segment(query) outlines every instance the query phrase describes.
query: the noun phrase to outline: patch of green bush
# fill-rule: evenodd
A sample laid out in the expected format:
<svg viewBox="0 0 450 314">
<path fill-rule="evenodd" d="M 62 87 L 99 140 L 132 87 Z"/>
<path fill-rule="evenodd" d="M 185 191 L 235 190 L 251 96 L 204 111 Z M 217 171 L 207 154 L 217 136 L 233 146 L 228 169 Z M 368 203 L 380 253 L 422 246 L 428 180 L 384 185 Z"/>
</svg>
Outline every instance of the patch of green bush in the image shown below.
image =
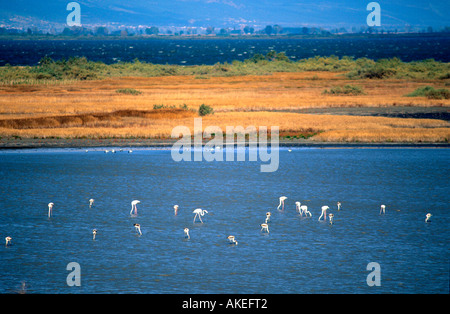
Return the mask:
<svg viewBox="0 0 450 314">
<path fill-rule="evenodd" d="M 426 97 L 430 99 L 450 99 L 450 90 L 446 89 L 435 89 L 434 87 L 430 86 L 425 86 L 417 89 L 411 93 L 410 93 L 404 96 L 411 97 Z"/>
<path fill-rule="evenodd" d="M 198 110 L 200 116 L 204 116 L 206 115 L 213 114 L 214 112 L 213 108 L 208 105 L 202 104 L 201 106 L 200 104 L 199 110 L 199 112 Z"/>
<path fill-rule="evenodd" d="M 122 94 L 134 95 L 138 95 L 142 93 L 141 91 L 134 89 L 130 88 L 127 88 L 123 89 L 117 89 L 116 92 Z"/>
<path fill-rule="evenodd" d="M 341 87 L 339 86 L 331 88 L 330 90 L 326 90 L 322 93 L 324 94 L 339 95 L 360 95 L 365 94 L 362 87 L 348 84 Z"/>
</svg>

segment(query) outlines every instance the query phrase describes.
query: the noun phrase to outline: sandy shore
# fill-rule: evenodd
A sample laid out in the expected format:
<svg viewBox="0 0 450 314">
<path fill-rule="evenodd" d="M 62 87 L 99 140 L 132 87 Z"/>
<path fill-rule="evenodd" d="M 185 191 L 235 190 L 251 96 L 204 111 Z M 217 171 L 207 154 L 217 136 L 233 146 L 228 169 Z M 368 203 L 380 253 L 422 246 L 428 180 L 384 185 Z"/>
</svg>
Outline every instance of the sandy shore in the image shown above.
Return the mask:
<svg viewBox="0 0 450 314">
<path fill-rule="evenodd" d="M 126 149 L 141 148 L 163 148 L 170 149 L 176 141 L 171 139 L 159 140 L 161 139 L 64 139 L 50 138 L 46 139 L 14 138 L 0 139 L 0 150 L 21 149 L 73 148 L 78 149 L 101 148 L 114 147 Z M 375 143 L 351 142 L 320 142 L 302 139 L 291 139 L 289 140 L 283 139 L 279 141 L 279 147 L 305 147 L 328 148 L 356 148 L 360 147 L 375 148 L 380 148 L 384 147 L 389 148 L 399 147 L 430 148 L 450 148 L 450 143 L 413 143 L 397 142 Z M 209 141 L 204 141 L 203 144 L 207 143 Z"/>
</svg>

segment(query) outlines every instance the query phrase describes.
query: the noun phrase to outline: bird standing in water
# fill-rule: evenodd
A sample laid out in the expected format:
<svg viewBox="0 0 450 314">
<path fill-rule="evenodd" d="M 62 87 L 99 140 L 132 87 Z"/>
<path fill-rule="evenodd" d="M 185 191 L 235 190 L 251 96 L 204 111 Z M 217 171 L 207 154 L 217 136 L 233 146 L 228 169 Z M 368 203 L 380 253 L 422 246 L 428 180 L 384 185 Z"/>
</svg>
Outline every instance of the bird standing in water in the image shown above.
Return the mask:
<svg viewBox="0 0 450 314">
<path fill-rule="evenodd" d="M 279 199 L 280 202 L 277 208 L 279 211 L 280 206 L 281 207 L 283 208 L 280 210 L 284 210 L 284 201 L 288 198 L 285 196 L 281 196 Z"/>
<path fill-rule="evenodd" d="M 142 235 L 142 233 L 140 228 L 140 224 L 134 224 L 134 228 L 135 227 L 137 232 L 141 235 Z"/>
<path fill-rule="evenodd" d="M 53 204 L 52 202 L 48 204 L 49 211 L 48 212 L 48 217 L 51 217 L 52 215 L 52 209 L 54 205 L 54 202 Z"/>
</svg>

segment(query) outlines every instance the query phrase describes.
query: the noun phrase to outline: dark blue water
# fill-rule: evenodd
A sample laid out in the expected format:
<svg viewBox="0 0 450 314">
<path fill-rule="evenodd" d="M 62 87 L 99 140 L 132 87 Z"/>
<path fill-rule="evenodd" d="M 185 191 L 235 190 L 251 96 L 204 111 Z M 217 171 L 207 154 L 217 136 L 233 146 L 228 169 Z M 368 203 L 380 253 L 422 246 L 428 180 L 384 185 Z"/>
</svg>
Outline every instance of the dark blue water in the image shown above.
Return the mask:
<svg viewBox="0 0 450 314">
<path fill-rule="evenodd" d="M 260 162 L 174 162 L 168 150 L 136 150 L 131 154 L 126 153 L 106 154 L 101 151 L 55 150 L 0 152 L 0 240 L 11 235 L 13 246 L 0 245 L 0 294 L 18 291 L 24 281 L 28 293 L 378 293 L 449 293 L 449 257 L 450 149 L 294 149 L 290 152 L 280 149 L 280 168 L 274 173 L 260 173 Z M 70 272 L 65 268 L 69 262 L 78 262 L 81 268 L 81 287 L 69 287 L 65 280 Z M 370 272 L 365 269 L 370 261 L 380 264 L 381 286 L 368 287 L 366 280 Z M 334 216 L 334 225 L 317 221 L 322 205 L 329 205 Z M 313 216 L 309 218 L 301 217 L 295 211 L 295 200 L 307 205 Z M 210 211 L 203 218 L 204 223 L 193 223 L 193 210 L 199 207 Z M 273 212 L 268 234 L 259 231 L 267 211 Z M 130 216 L 131 202 L 134 198 L 140 200 L 137 216 Z M 288 197 L 284 211 L 277 211 L 278 199 L 282 194 Z M 228 235 L 234 235 L 239 243 L 236 247 L 227 243 Z M 49 201 L 54 203 L 52 218 L 47 217 Z M 141 224 L 142 237 L 136 233 L 133 223 Z M 433 214 L 431 223 L 425 223 L 425 215 L 429 212 Z M 190 239 L 184 239 L 184 227 L 190 228 Z M 386 215 L 379 214 L 381 204 L 386 204 Z M 91 239 L 93 228 L 98 230 L 96 240 Z M 89 208 L 89 198 L 95 198 L 94 208 Z M 172 207 L 179 204 L 179 212 L 176 217 Z M 342 202 L 342 209 L 337 212 L 336 201 Z"/>
<path fill-rule="evenodd" d="M 66 59 L 70 57 L 86 57 L 90 60 L 103 62 L 108 64 L 115 63 L 119 61 L 130 62 L 137 58 L 142 61 L 158 64 L 170 64 L 193 65 L 205 64 L 210 65 L 220 62 L 230 62 L 234 60 L 245 60 L 257 53 L 267 54 L 271 50 L 283 52 L 294 61 L 315 56 L 351 56 L 355 58 L 367 57 L 374 60 L 397 57 L 404 61 L 414 61 L 432 58 L 436 60 L 446 62 L 450 62 L 450 36 L 423 37 L 419 35 L 415 37 L 375 38 L 345 38 L 323 39 L 228 39 L 176 39 L 172 40 L 164 39 L 138 40 L 39 40 L 4 40 L 0 41 L 0 66 L 7 64 L 16 65 L 36 65 L 43 56 L 49 56 L 55 60 Z"/>
</svg>

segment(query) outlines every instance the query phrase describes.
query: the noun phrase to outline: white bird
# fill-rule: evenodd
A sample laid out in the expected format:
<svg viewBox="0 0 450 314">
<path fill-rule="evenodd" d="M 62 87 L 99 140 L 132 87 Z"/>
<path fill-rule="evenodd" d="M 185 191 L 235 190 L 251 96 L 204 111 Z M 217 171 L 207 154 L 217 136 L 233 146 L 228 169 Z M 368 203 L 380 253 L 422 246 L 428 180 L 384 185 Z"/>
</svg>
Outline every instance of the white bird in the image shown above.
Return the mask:
<svg viewBox="0 0 450 314">
<path fill-rule="evenodd" d="M 301 214 L 300 208 L 301 204 L 298 200 L 297 202 L 295 202 L 296 207 L 296 211 L 299 212 L 300 216 Z"/>
<path fill-rule="evenodd" d="M 132 207 L 130 212 L 130 216 L 132 213 L 134 209 L 134 214 L 137 215 L 137 206 L 135 206 L 141 202 L 138 200 L 133 200 L 131 203 Z"/>
<path fill-rule="evenodd" d="M 340 210 L 341 204 L 340 202 L 337 202 L 337 206 L 338 212 Z"/>
<path fill-rule="evenodd" d="M 135 227 L 137 232 L 141 235 L 142 235 L 142 233 L 140 228 L 140 224 L 134 224 L 134 228 Z"/>
<path fill-rule="evenodd" d="M 6 242 L 6 246 L 10 245 L 11 243 L 12 238 L 8 236 L 5 238 Z"/>
<path fill-rule="evenodd" d="M 270 220 L 271 214 L 270 212 L 267 212 L 266 215 L 265 223 L 267 224 Z"/>
<path fill-rule="evenodd" d="M 235 236 L 231 235 L 227 237 L 228 241 L 232 244 L 238 245 L 238 243 L 235 239 Z"/>
<path fill-rule="evenodd" d="M 305 216 L 309 215 L 311 217 L 312 215 L 308 210 L 306 205 L 301 205 L 301 203 L 299 202 L 294 203 L 296 204 L 296 211 L 299 212 L 300 216 L 304 216 L 303 215 L 304 212 Z"/>
<path fill-rule="evenodd" d="M 269 233 L 268 224 L 264 223 L 259 226 L 263 227 L 261 229 L 261 231 L 267 231 L 265 232 Z"/>
<path fill-rule="evenodd" d="M 201 220 L 201 216 L 204 216 L 205 213 L 209 213 L 208 212 L 207 210 L 203 210 L 199 208 L 196 209 L 192 212 L 195 213 L 194 219 L 193 222 L 195 223 L 196 218 L 199 217 L 200 220 L 203 224 L 202 218 Z"/>
<path fill-rule="evenodd" d="M 93 232 L 93 239 L 94 241 L 97 233 L 97 229 L 93 229 L 92 234 Z"/>
<path fill-rule="evenodd" d="M 94 202 L 94 199 L 90 199 L 89 202 L 89 207 L 91 208 Z"/>
<path fill-rule="evenodd" d="M 426 216 L 425 222 L 429 222 L 429 220 L 432 215 L 433 214 L 427 213 Z"/>
<path fill-rule="evenodd" d="M 326 211 L 330 208 L 327 206 L 322 206 L 321 210 L 322 210 L 321 214 L 318 220 L 320 221 L 323 215 L 324 218 L 324 221 L 326 221 Z"/>
<path fill-rule="evenodd" d="M 190 239 L 189 230 L 188 228 L 184 228 L 185 238 Z"/>
<path fill-rule="evenodd" d="M 334 216 L 331 212 L 329 215 L 330 224 L 333 224 L 333 218 Z"/>
<path fill-rule="evenodd" d="M 385 210 L 386 206 L 385 205 L 381 205 L 380 212 L 380 216 L 382 213 L 385 214 Z"/>
<path fill-rule="evenodd" d="M 51 203 L 48 204 L 49 211 L 48 212 L 48 216 L 49 218 L 52 214 L 52 209 L 54 205 L 55 204 L 51 202 Z"/>
<path fill-rule="evenodd" d="M 286 196 L 282 196 L 278 199 L 280 200 L 279 206 L 276 208 L 279 209 L 280 207 L 281 206 L 282 206 L 282 210 L 284 210 L 284 202 L 287 198 Z"/>
<path fill-rule="evenodd" d="M 174 207 L 174 214 L 177 215 L 178 210 L 179 206 L 178 205 L 174 205 L 173 209 Z"/>
<path fill-rule="evenodd" d="M 305 218 L 308 214 L 311 218 L 312 216 L 312 215 L 310 211 L 308 211 L 308 207 L 305 205 L 301 205 L 300 207 L 301 213 L 302 211 L 305 215 Z"/>
</svg>

